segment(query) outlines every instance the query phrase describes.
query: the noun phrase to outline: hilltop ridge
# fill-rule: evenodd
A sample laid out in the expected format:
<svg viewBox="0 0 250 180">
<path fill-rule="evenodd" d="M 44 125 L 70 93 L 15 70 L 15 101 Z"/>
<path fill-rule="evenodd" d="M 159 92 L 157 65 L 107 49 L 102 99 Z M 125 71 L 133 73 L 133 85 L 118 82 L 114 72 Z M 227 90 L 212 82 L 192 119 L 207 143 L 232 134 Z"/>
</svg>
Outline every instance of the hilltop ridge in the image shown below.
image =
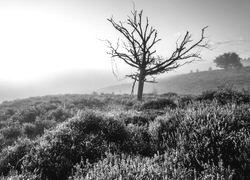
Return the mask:
<svg viewBox="0 0 250 180">
<path fill-rule="evenodd" d="M 216 89 L 220 86 L 227 84 L 231 84 L 236 88 L 241 90 L 243 89 L 250 90 L 250 66 L 241 68 L 241 70 L 216 70 L 196 72 L 185 74 L 177 75 L 175 76 L 158 79 L 158 83 L 150 84 L 145 84 L 145 93 L 150 93 L 155 92 L 160 93 L 174 92 L 180 94 L 199 94 L 207 90 L 212 90 Z M 110 93 L 119 93 L 117 94 L 130 93 L 131 91 L 131 84 L 128 83 L 112 86 L 107 87 L 99 90 L 99 92 Z"/>
</svg>

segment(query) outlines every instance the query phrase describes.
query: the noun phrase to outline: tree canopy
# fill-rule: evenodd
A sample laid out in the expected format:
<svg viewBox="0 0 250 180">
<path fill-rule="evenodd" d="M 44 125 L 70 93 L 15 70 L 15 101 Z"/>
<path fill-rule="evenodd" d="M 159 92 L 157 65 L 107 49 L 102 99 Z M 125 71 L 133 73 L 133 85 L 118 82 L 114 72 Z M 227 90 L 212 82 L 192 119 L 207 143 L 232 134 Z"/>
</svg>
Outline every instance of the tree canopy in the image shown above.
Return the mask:
<svg viewBox="0 0 250 180">
<path fill-rule="evenodd" d="M 237 53 L 233 52 L 227 52 L 229 53 L 225 53 L 217 57 L 216 58 L 214 61 L 215 62 L 217 67 L 225 69 L 239 69 L 243 67 L 242 62 L 241 64 L 241 59 Z"/>
</svg>

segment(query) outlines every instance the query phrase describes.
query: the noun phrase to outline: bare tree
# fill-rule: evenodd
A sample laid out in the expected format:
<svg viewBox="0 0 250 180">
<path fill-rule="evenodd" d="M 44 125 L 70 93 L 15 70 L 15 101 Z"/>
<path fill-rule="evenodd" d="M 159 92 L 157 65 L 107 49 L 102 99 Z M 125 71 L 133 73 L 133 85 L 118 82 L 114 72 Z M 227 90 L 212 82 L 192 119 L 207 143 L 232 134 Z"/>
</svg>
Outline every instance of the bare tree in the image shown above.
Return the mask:
<svg viewBox="0 0 250 180">
<path fill-rule="evenodd" d="M 116 22 L 113 18 L 107 19 L 112 25 L 122 36 L 126 40 L 122 41 L 118 40 L 116 45 L 114 46 L 111 42 L 107 40 L 109 50 L 108 54 L 110 54 L 112 58 L 116 58 L 120 59 L 130 66 L 136 69 L 135 73 L 126 76 L 134 80 L 132 91 L 136 82 L 138 82 L 137 100 L 142 100 L 143 90 L 145 82 L 155 82 L 155 75 L 167 72 L 198 59 L 201 59 L 199 50 L 192 51 L 198 47 L 207 47 L 207 42 L 204 42 L 204 32 L 207 27 L 203 28 L 201 31 L 201 36 L 199 40 L 195 41 L 192 40 L 190 32 L 186 32 L 182 40 L 177 40 L 175 49 L 170 56 L 171 57 L 166 58 L 156 55 L 155 45 L 162 39 L 158 39 L 158 34 L 156 29 L 149 25 L 149 21 L 147 16 L 143 21 L 143 10 L 139 11 L 133 10 L 128 18 L 125 22 Z"/>
</svg>

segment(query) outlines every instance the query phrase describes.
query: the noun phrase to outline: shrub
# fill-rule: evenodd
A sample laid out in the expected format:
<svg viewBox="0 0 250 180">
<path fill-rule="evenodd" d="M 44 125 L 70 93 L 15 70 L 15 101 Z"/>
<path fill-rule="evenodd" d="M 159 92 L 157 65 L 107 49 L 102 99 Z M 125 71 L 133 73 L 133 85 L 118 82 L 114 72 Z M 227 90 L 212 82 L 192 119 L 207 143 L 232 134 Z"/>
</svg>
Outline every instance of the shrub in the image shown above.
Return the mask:
<svg viewBox="0 0 250 180">
<path fill-rule="evenodd" d="M 160 99 L 156 100 L 151 100 L 144 103 L 143 103 L 141 108 L 142 110 L 151 109 L 162 109 L 168 107 L 172 109 L 177 107 L 177 106 L 172 100 L 168 99 Z"/>
<path fill-rule="evenodd" d="M 192 104 L 194 102 L 195 98 L 193 96 L 189 95 L 185 95 L 178 98 L 178 107 L 183 108 L 184 108 L 190 104 Z"/>
<path fill-rule="evenodd" d="M 61 108 L 56 108 L 58 109 L 54 109 L 48 112 L 47 118 L 48 120 L 52 120 L 58 122 L 62 122 L 69 118 L 70 116 L 71 118 L 71 114 L 67 111 Z"/>
<path fill-rule="evenodd" d="M 214 96 L 214 97 L 218 102 L 222 104 L 231 103 L 241 104 L 242 103 L 249 103 L 250 101 L 250 96 L 249 92 L 248 94 L 243 94 L 242 92 L 230 89 L 222 89 L 218 91 L 217 91 Z"/>
<path fill-rule="evenodd" d="M 214 95 L 214 97 L 219 103 L 223 105 L 224 104 L 233 102 L 236 103 L 240 103 L 240 99 L 239 99 L 241 95 L 241 93 L 235 90 L 234 90 L 230 87 L 221 87 Z"/>
<path fill-rule="evenodd" d="M 229 103 L 234 103 L 238 104 L 245 103 L 249 103 L 250 101 L 250 96 L 249 92 L 245 91 L 242 91 L 242 92 L 235 89 L 230 85 L 224 85 L 226 86 L 218 87 L 218 89 L 216 91 L 212 90 L 206 91 L 201 94 L 203 95 L 198 96 L 197 100 L 201 101 L 205 101 L 209 100 L 210 101 L 215 100 L 219 103 L 223 105 Z"/>
<path fill-rule="evenodd" d="M 6 141 L 3 135 L 1 133 L 0 136 L 0 153 L 5 146 L 5 143 Z"/>
<path fill-rule="evenodd" d="M 124 154 L 118 155 L 114 154 L 106 154 L 106 158 L 98 162 L 93 165 L 83 162 L 75 165 L 75 171 L 73 175 L 68 179 L 80 180 L 87 179 L 91 180 L 98 179 L 156 179 L 162 180 L 166 179 L 173 180 L 182 180 L 205 179 L 225 179 L 232 180 L 233 171 L 228 168 L 224 168 L 223 166 L 216 166 L 206 165 L 206 169 L 202 173 L 198 173 L 194 170 L 185 168 L 181 162 L 179 153 L 175 152 L 162 155 L 156 155 L 151 158 L 136 156 L 132 156 Z"/>
<path fill-rule="evenodd" d="M 248 180 L 250 177 L 250 143 L 250 128 L 244 124 L 249 123 L 250 112 L 247 105 L 235 106 L 219 106 L 215 104 L 206 105 L 204 104 L 197 104 L 198 107 L 194 106 L 186 112 L 184 120 L 180 123 L 179 133 L 181 136 L 181 140 L 178 140 L 178 146 L 184 148 L 186 152 L 190 152 L 188 156 L 189 165 L 194 168 L 200 171 L 204 168 L 201 164 L 205 163 L 218 165 L 220 157 L 227 168 L 228 165 L 235 170 L 235 175 L 236 179 L 242 179 L 241 175 Z"/>
<path fill-rule="evenodd" d="M 15 140 L 19 137 L 20 137 L 22 133 L 21 130 L 20 126 L 15 124 L 10 124 L 10 126 L 8 127 L 6 127 L 1 130 L 1 134 L 3 135 L 6 140 Z"/>
<path fill-rule="evenodd" d="M 40 134 L 39 130 L 37 129 L 35 124 L 29 123 L 24 123 L 22 128 L 23 134 L 27 136 L 29 138 L 33 138 L 37 136 L 39 134 Z"/>
<path fill-rule="evenodd" d="M 162 94 L 159 96 L 163 97 L 174 98 L 178 97 L 178 94 L 173 92 L 170 92 Z"/>
<path fill-rule="evenodd" d="M 18 139 L 15 143 L 14 145 L 6 147 L 7 148 L 3 149 L 0 155 L 0 170 L 1 174 L 6 176 L 13 167 L 20 172 L 21 170 L 21 162 L 24 157 L 31 148 L 32 142 L 28 139 Z"/>
<path fill-rule="evenodd" d="M 39 113 L 34 122 L 13 122 L 14 117 L 2 122 L 0 133 L 0 173 L 4 172 L 4 175 L 11 173 L 6 178 L 11 178 L 62 179 L 66 179 L 71 173 L 71 169 L 75 166 L 74 173 L 71 178 L 78 179 L 108 179 L 117 178 L 130 179 L 239 179 L 250 179 L 250 128 L 249 124 L 250 114 L 250 107 L 247 99 L 249 95 L 247 92 L 235 92 L 218 90 L 199 101 L 195 101 L 192 97 L 179 97 L 178 108 L 165 108 L 161 105 L 159 110 L 155 110 L 154 104 L 148 109 L 137 108 L 142 106 L 140 102 L 128 111 L 128 105 L 119 103 L 129 97 L 107 95 L 108 107 L 100 108 L 104 111 L 90 110 L 81 110 L 70 104 L 70 110 L 56 106 L 53 111 L 37 110 Z M 79 111 L 73 118 L 60 122 L 68 112 L 72 113 Z M 16 139 L 24 134 L 31 138 L 37 137 L 31 141 L 27 140 Z M 153 101 L 159 102 L 148 96 L 143 104 Z M 106 95 L 101 97 L 100 102 L 105 101 Z M 23 170 L 21 175 L 19 170 Z M 26 141 L 30 142 L 25 145 Z M 41 112 L 49 114 L 41 114 Z"/>
<path fill-rule="evenodd" d="M 155 153 L 156 153 L 157 148 L 154 143 L 152 138 L 150 135 L 146 126 L 140 126 L 136 125 L 130 124 L 128 126 L 129 137 L 127 141 L 123 144 L 122 149 L 123 152 L 126 152 L 134 154 L 139 154 L 145 156 L 151 156 Z"/>
<path fill-rule="evenodd" d="M 0 176 L 0 180 L 37 180 L 38 178 L 37 176 L 31 173 L 22 172 L 21 174 L 16 170 L 13 167 L 13 170 L 12 168 L 7 176 Z"/>
<path fill-rule="evenodd" d="M 88 98 L 84 98 L 78 99 L 74 101 L 73 102 L 73 103 L 76 107 L 80 109 L 89 108 L 101 108 L 105 106 L 105 104 L 103 102 L 96 98 L 90 97 Z"/>
<path fill-rule="evenodd" d="M 176 114 L 172 115 L 171 114 L 167 114 L 163 116 L 158 116 L 155 121 L 151 122 L 149 125 L 149 132 L 154 139 L 154 140 L 157 144 L 157 148 L 159 152 L 165 151 L 170 148 L 176 148 L 177 146 L 178 137 L 177 139 L 179 126 L 180 121 L 177 116 Z"/>
<path fill-rule="evenodd" d="M 148 124 L 156 118 L 158 114 L 153 112 L 147 111 L 143 112 L 133 111 L 126 111 L 128 112 L 124 112 L 120 113 L 118 119 L 119 117 L 120 121 L 124 121 L 126 125 L 131 124 L 129 123 L 134 124 L 141 126 L 147 125 Z"/>
<path fill-rule="evenodd" d="M 10 108 L 6 108 L 5 110 L 5 108 L 1 108 L 0 111 L 0 123 L 2 121 L 6 121 L 8 119 L 13 115 L 15 114 L 15 109 Z"/>
<path fill-rule="evenodd" d="M 202 94 L 197 97 L 197 100 L 202 101 L 210 101 L 214 100 L 216 92 L 217 91 L 212 90 L 208 90 L 203 92 L 202 93 Z"/>
<path fill-rule="evenodd" d="M 105 120 L 105 127 L 103 131 L 107 140 L 107 141 L 112 142 L 116 142 L 114 143 L 122 144 L 127 138 L 128 140 L 128 132 L 126 127 L 124 123 L 123 122 L 116 119 L 113 118 L 115 117 L 110 117 Z"/>
<path fill-rule="evenodd" d="M 33 123 L 36 119 L 36 118 L 39 114 L 39 113 L 36 109 L 30 108 L 29 109 L 25 109 L 15 114 L 13 118 L 15 119 L 13 120 L 16 120 L 21 123 Z"/>
<path fill-rule="evenodd" d="M 55 129 L 48 131 L 37 141 L 35 145 L 27 155 L 23 163 L 27 171 L 32 172 L 36 170 L 37 175 L 42 178 L 53 179 L 66 179 L 70 173 L 73 166 L 75 164 L 82 158 L 85 160 L 88 159 L 92 162 L 95 161 L 102 156 L 107 149 L 107 144 L 104 138 L 102 130 L 105 126 L 104 116 L 100 113 L 92 111 L 80 112 L 76 117 L 75 117 L 58 125 Z"/>
</svg>

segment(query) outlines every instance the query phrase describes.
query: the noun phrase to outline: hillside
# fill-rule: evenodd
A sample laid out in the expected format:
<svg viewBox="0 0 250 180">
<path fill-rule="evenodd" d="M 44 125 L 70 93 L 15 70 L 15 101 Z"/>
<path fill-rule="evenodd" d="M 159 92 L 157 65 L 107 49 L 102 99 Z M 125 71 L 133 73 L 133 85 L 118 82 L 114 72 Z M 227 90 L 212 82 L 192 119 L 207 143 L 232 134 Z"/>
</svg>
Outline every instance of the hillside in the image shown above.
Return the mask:
<svg viewBox="0 0 250 180">
<path fill-rule="evenodd" d="M 235 88 L 240 89 L 250 89 L 250 65 L 238 71 L 234 70 L 219 70 L 207 71 L 178 75 L 171 77 L 164 78 L 158 79 L 158 83 L 152 84 L 145 84 L 145 93 L 150 93 L 155 92 L 160 93 L 175 92 L 179 94 L 199 94 L 206 90 L 217 89 L 217 87 L 227 84 L 232 84 Z M 120 84 L 122 85 L 110 86 L 99 90 L 99 92 L 112 93 L 112 92 L 117 93 L 131 93 L 131 84 Z"/>
</svg>

